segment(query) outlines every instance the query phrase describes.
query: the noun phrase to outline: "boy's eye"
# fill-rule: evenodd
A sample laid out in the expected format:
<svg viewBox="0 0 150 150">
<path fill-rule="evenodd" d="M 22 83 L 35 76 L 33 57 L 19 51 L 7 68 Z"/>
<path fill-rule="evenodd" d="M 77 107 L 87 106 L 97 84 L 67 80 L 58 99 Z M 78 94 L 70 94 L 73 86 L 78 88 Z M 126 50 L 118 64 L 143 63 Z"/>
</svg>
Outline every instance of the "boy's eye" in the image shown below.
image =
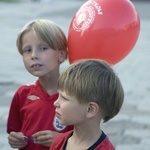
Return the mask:
<svg viewBox="0 0 150 150">
<path fill-rule="evenodd" d="M 67 101 L 68 101 L 68 99 L 62 95 L 60 93 L 59 96 L 62 100 Z"/>
<path fill-rule="evenodd" d="M 30 53 L 31 52 L 31 48 L 25 48 L 24 50 L 23 48 L 23 53 Z"/>
<path fill-rule="evenodd" d="M 49 49 L 47 47 L 43 47 L 43 46 L 38 49 L 42 51 Z"/>
</svg>

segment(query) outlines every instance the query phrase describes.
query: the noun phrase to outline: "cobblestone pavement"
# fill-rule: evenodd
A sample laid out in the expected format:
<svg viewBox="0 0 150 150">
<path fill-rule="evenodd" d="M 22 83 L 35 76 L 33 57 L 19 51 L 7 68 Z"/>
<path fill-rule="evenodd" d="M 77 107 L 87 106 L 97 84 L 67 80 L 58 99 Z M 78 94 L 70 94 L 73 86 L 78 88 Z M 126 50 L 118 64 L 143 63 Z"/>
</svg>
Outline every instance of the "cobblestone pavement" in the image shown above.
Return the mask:
<svg viewBox="0 0 150 150">
<path fill-rule="evenodd" d="M 118 150 L 150 150 L 150 81 L 150 69 L 149 71 L 150 58 L 150 1 L 139 0 L 135 1 L 133 1 L 138 11 L 141 19 L 141 29 L 139 38 L 133 50 L 126 58 L 116 65 L 114 67 L 119 76 L 124 87 L 125 93 L 125 99 L 124 104 L 120 113 L 113 119 L 109 122 L 102 125 L 103 129 L 108 135 Z M 81 0 L 51 0 L 49 3 L 43 0 L 43 2 L 32 2 L 28 0 L 23 0 L 19 3 L 0 3 L 0 42 L 1 40 L 0 49 L 0 109 L 0 140 L 1 150 L 11 150 L 7 142 L 6 125 L 7 118 L 10 104 L 12 97 L 14 93 L 20 85 L 30 82 L 36 79 L 30 75 L 25 69 L 22 62 L 22 58 L 17 51 L 15 44 L 15 41 L 18 33 L 24 24 L 33 19 L 38 18 L 45 18 L 50 19 L 58 23 L 67 34 L 70 22 L 73 16 L 79 8 L 85 1 Z M 61 69 L 68 66 L 68 62 L 66 62 L 62 65 Z"/>
</svg>

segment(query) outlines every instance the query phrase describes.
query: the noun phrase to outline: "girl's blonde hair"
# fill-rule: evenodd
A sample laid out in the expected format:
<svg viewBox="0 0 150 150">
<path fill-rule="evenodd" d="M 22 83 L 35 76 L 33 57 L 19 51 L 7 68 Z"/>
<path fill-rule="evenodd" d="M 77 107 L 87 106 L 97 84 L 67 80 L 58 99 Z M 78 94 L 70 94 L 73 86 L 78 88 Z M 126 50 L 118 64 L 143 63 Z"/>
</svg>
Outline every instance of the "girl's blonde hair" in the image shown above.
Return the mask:
<svg viewBox="0 0 150 150">
<path fill-rule="evenodd" d="M 53 22 L 49 20 L 43 19 L 36 19 L 38 20 L 34 20 L 26 24 L 22 29 L 17 38 L 16 43 L 18 49 L 20 54 L 22 55 L 22 36 L 27 32 L 31 30 L 34 30 L 39 38 L 40 39 L 49 45 L 52 49 L 57 50 L 61 50 L 66 51 L 66 58 L 67 56 L 67 40 L 65 34 L 59 26 Z"/>
</svg>

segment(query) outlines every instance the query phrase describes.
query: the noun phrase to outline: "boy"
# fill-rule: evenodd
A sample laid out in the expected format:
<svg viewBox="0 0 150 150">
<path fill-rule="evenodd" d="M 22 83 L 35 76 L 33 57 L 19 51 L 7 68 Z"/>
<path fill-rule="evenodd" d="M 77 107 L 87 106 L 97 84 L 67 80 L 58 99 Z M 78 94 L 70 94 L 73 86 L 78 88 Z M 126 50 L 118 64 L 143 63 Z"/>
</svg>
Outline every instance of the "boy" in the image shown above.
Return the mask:
<svg viewBox="0 0 150 150">
<path fill-rule="evenodd" d="M 8 142 L 12 148 L 17 148 L 21 150 L 48 150 L 54 138 L 61 132 L 65 132 L 71 130 L 73 126 L 64 126 L 60 125 L 58 120 L 55 116 L 55 108 L 53 104 L 58 97 L 57 88 L 57 82 L 59 75 L 59 68 L 61 63 L 66 59 L 67 55 L 67 42 L 66 37 L 64 33 L 54 22 L 44 19 L 38 19 L 30 22 L 25 25 L 19 34 L 17 38 L 17 47 L 19 52 L 22 56 L 25 67 L 27 71 L 38 78 L 35 83 L 21 86 L 14 95 L 10 109 L 7 126 L 7 132 L 9 133 Z"/>
<path fill-rule="evenodd" d="M 123 103 L 124 96 L 124 92 L 122 86 L 118 77 L 114 72 L 112 68 L 104 61 L 95 59 L 88 59 L 84 60 L 81 60 L 73 64 L 60 75 L 58 82 L 58 91 L 59 95 L 58 99 L 53 103 L 56 108 L 56 115 L 59 120 L 60 124 L 65 125 L 74 125 L 74 130 L 61 134 L 55 138 L 51 146 L 50 150 L 115 150 L 113 145 L 105 134 L 100 128 L 100 124 L 102 120 L 106 123 L 108 121 L 116 115 L 117 115 L 120 110 Z"/>
</svg>

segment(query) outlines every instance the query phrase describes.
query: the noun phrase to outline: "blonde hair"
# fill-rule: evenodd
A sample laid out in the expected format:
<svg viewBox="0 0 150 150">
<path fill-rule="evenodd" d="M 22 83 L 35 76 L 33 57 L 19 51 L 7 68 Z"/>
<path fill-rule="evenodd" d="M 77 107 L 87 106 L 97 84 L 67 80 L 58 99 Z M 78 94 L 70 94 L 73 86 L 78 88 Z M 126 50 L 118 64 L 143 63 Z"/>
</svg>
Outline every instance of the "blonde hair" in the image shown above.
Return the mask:
<svg viewBox="0 0 150 150">
<path fill-rule="evenodd" d="M 52 49 L 57 50 L 61 50 L 66 51 L 66 58 L 67 56 L 67 40 L 65 34 L 60 27 L 53 22 L 49 20 L 43 19 L 38 19 L 30 22 L 25 25 L 20 32 L 17 38 L 16 43 L 19 52 L 22 56 L 22 36 L 27 32 L 31 30 L 34 30 L 39 38 L 40 39 L 49 45 Z"/>
<path fill-rule="evenodd" d="M 73 96 L 80 102 L 78 103 L 87 103 L 92 101 L 97 103 L 98 104 L 100 108 L 101 114 L 103 117 L 104 122 L 106 122 L 115 116 L 120 110 L 123 103 L 124 97 L 124 91 L 121 83 L 118 77 L 110 66 L 109 64 L 104 61 L 95 59 L 88 59 L 84 60 L 81 60 L 73 64 L 60 75 L 58 82 L 58 90 L 60 90 L 65 91 L 68 95 Z"/>
</svg>

